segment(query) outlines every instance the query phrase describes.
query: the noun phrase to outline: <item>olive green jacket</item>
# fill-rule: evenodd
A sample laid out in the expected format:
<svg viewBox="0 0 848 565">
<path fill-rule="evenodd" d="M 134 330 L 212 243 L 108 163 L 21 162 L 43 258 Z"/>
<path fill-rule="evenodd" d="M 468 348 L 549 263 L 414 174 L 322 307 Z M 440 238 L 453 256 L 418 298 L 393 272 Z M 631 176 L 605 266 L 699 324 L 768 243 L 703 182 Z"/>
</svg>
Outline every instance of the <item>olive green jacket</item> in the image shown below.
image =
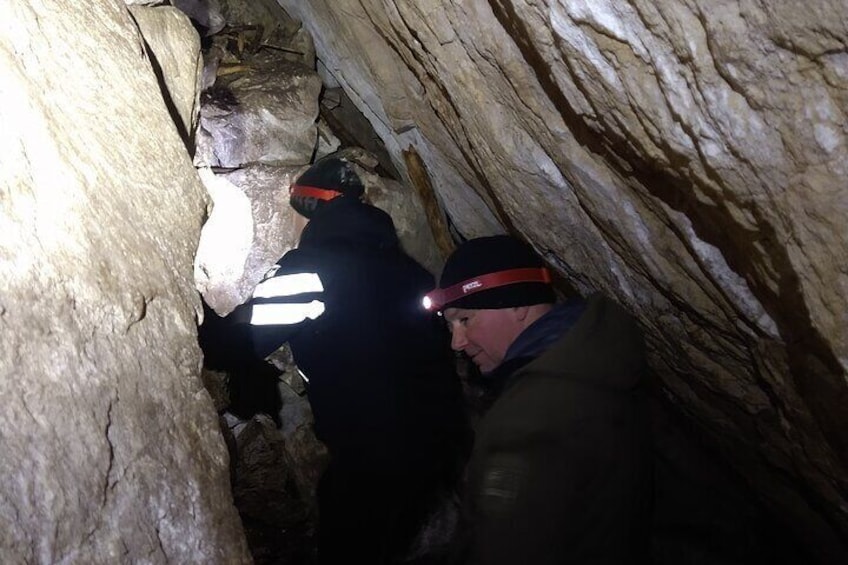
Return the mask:
<svg viewBox="0 0 848 565">
<path fill-rule="evenodd" d="M 505 389 L 479 424 L 472 457 L 469 464 L 466 509 L 472 528 L 471 561 L 480 565 L 521 564 L 624 564 L 648 562 L 652 487 L 652 452 L 648 406 L 640 382 L 644 372 L 644 344 L 639 326 L 619 305 L 595 294 L 574 326 L 547 350 L 509 376 Z"/>
</svg>

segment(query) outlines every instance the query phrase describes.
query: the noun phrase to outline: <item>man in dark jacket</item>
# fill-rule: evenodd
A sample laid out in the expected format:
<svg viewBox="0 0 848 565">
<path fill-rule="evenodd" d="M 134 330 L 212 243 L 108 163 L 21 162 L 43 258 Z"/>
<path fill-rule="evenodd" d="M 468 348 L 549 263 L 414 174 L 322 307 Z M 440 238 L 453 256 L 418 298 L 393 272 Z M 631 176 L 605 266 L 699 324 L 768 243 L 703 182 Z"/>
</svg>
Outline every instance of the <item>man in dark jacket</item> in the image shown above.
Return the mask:
<svg viewBox="0 0 848 565">
<path fill-rule="evenodd" d="M 298 211 L 311 217 L 301 236 L 299 247 L 283 255 L 274 273 L 257 286 L 251 304 L 251 329 L 257 355 L 263 358 L 288 341 L 296 363 L 307 381 L 307 394 L 313 410 L 316 435 L 327 445 L 331 460 L 318 488 L 320 563 L 397 563 L 440 490 L 448 488 L 461 467 L 466 429 L 461 392 L 445 330 L 434 315 L 420 308 L 420 295 L 432 287 L 434 277 L 401 250 L 393 222 L 386 213 L 361 201 L 361 185 L 345 161 L 329 159 L 317 163 L 294 184 L 291 201 Z"/>
<path fill-rule="evenodd" d="M 557 306 L 548 271 L 529 246 L 507 235 L 470 240 L 459 247 L 446 262 L 438 288 L 425 299 L 431 309 L 441 310 L 453 333 L 452 347 L 467 354 L 500 394 L 479 424 L 470 463 L 465 504 L 472 534 L 469 551 L 472 563 L 491 565 L 523 563 L 543 564 L 632 564 L 648 562 L 652 480 L 649 412 L 640 383 L 644 368 L 644 343 L 637 324 L 621 307 L 597 294 L 585 301 L 575 298 Z"/>
</svg>

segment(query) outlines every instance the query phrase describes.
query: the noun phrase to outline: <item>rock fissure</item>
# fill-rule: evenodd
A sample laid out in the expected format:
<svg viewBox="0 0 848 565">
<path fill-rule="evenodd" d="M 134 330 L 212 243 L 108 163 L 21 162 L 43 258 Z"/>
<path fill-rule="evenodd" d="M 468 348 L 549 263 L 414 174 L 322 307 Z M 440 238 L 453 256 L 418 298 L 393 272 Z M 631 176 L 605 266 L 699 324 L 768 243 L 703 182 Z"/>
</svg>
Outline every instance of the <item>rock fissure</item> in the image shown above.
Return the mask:
<svg viewBox="0 0 848 565">
<path fill-rule="evenodd" d="M 110 493 L 117 485 L 118 479 L 113 477 L 113 473 L 115 461 L 115 445 L 111 436 L 113 423 L 112 418 L 112 412 L 114 407 L 117 402 L 116 398 L 108 403 L 106 415 L 106 421 L 104 433 L 108 448 L 108 462 L 104 478 L 102 493 L 102 501 L 101 506 L 104 507 L 107 505 Z"/>
</svg>

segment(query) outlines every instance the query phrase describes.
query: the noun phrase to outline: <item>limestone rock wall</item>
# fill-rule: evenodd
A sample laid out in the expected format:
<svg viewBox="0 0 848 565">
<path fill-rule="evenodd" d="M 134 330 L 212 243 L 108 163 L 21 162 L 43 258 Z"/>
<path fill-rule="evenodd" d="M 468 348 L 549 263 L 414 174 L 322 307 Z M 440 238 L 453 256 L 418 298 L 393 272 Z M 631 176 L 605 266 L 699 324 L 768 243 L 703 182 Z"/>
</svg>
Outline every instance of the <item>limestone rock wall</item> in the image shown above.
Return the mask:
<svg viewBox="0 0 848 565">
<path fill-rule="evenodd" d="M 199 85 L 203 66 L 203 61 L 200 52 L 200 39 L 194 31 L 190 20 L 179 10 L 170 6 L 163 6 L 152 9 L 148 7 L 130 6 L 130 12 L 142 35 L 151 66 L 162 88 L 163 100 L 190 152 L 193 152 L 193 137 L 200 107 Z"/>
<path fill-rule="evenodd" d="M 347 2 L 280 0 L 280 4 L 312 32 L 320 63 L 367 117 L 387 146 L 398 169 L 409 176 L 408 155 L 423 163 L 452 227 L 466 237 L 507 230 L 523 234 L 580 292 L 605 291 L 634 311 L 646 329 L 663 394 L 719 448 L 771 510 L 826 563 L 848 559 L 848 256 L 848 121 L 848 8 L 842 0 L 815 0 L 803 3 L 736 0 L 523 1 L 519 0 L 418 1 L 361 0 L 355 7 Z"/>
<path fill-rule="evenodd" d="M 192 275 L 192 263 L 205 208 L 200 181 L 168 110 L 145 42 L 123 1 L 34 0 L 0 3 L 0 335 L 0 477 L 0 560 L 4 563 L 247 563 L 251 561 L 229 489 L 226 452 L 211 399 L 201 385 L 196 316 L 200 306 Z M 181 53 L 187 69 L 197 62 L 197 40 L 190 26 L 174 25 L 163 45 L 196 46 Z M 174 99 L 192 100 L 195 93 L 182 91 Z"/>
</svg>

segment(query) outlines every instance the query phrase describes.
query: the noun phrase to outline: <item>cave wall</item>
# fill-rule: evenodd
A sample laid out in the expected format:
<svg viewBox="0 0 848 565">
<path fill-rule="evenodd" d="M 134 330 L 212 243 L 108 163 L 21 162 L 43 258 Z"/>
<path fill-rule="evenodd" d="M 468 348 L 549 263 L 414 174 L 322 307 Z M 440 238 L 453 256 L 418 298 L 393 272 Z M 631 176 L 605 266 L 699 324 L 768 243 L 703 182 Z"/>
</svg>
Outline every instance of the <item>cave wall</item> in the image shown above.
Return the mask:
<svg viewBox="0 0 848 565">
<path fill-rule="evenodd" d="M 847 174 L 848 162 L 848 8 L 842 0 L 814 0 L 808 3 L 692 0 L 569 1 L 469 0 L 464 2 L 364 0 L 357 2 L 279 0 L 313 35 L 320 63 L 369 119 L 407 180 L 420 183 L 422 165 L 452 226 L 466 238 L 505 231 L 523 234 L 579 292 L 604 291 L 633 311 L 645 328 L 661 392 L 730 462 L 768 508 L 825 562 L 848 560 L 848 280 Z"/>
<path fill-rule="evenodd" d="M 636 313 L 646 330 L 661 392 L 735 467 L 762 501 L 826 563 L 848 560 L 846 267 L 846 105 L 848 89 L 848 8 L 837 0 L 805 3 L 701 0 L 528 2 L 508 1 L 279 1 L 313 33 L 322 71 L 342 86 L 379 133 L 400 172 L 421 191 L 434 189 L 453 229 L 467 237 L 503 231 L 522 233 L 579 292 L 605 291 Z M 0 490 L 0 557 L 3 562 L 246 562 L 249 558 L 227 484 L 227 458 L 210 400 L 200 384 L 192 261 L 207 203 L 190 158 L 190 128 L 196 112 L 197 36 L 173 11 L 139 12 L 157 1 L 93 1 L 0 2 L 0 376 L 0 466 L 5 480 Z"/>
<path fill-rule="evenodd" d="M 196 117 L 199 39 L 188 19 L 174 9 L 133 6 L 132 15 L 123 1 L 36 0 L 0 3 L 0 289 L 0 477 L 0 563 L 247 563 L 251 561 L 229 487 L 228 458 L 212 402 L 199 379 L 201 359 L 197 339 L 198 296 L 194 288 L 192 264 L 206 207 L 203 190 L 187 150 L 186 128 Z M 165 68 L 170 79 L 163 91 L 157 78 Z"/>
</svg>

